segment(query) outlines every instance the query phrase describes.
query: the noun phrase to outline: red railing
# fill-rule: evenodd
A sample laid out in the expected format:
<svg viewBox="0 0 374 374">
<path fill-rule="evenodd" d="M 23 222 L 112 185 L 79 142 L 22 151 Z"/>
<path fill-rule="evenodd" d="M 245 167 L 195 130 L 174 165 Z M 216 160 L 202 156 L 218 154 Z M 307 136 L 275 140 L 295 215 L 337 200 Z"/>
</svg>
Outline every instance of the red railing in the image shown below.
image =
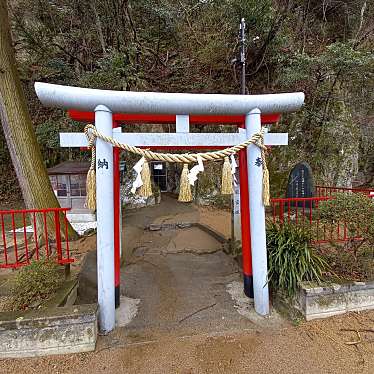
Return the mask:
<svg viewBox="0 0 374 374">
<path fill-rule="evenodd" d="M 68 234 L 68 223 L 66 214 L 69 208 L 50 208 L 48 209 L 3 210 L 0 210 L 0 268 L 16 268 L 30 263 L 31 259 L 38 260 L 44 258 L 56 258 L 56 261 L 61 264 L 67 264 L 74 261 L 70 256 Z"/>
<path fill-rule="evenodd" d="M 355 230 L 352 230 L 352 225 L 349 225 L 345 222 L 336 222 L 332 223 L 323 221 L 321 219 L 319 208 L 319 203 L 333 198 L 333 196 L 319 196 L 321 197 L 299 198 L 279 198 L 271 200 L 272 214 L 273 223 L 291 223 L 304 226 L 310 230 L 312 237 L 312 242 L 316 244 L 331 242 L 343 242 L 351 240 L 359 240 L 360 236 L 359 229 Z"/>
<path fill-rule="evenodd" d="M 337 193 L 341 192 L 344 193 L 361 193 L 371 197 L 374 197 L 374 188 L 355 188 L 337 187 L 321 186 L 317 186 L 315 187 L 316 191 L 316 196 L 320 197 L 333 196 Z"/>
</svg>

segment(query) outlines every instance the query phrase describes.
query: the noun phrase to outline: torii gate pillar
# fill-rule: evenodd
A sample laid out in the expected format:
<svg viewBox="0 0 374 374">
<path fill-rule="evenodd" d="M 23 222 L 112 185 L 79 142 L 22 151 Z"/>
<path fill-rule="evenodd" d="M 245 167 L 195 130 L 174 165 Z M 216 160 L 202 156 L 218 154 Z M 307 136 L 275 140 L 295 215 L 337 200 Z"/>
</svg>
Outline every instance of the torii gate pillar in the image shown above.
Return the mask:
<svg viewBox="0 0 374 374">
<path fill-rule="evenodd" d="M 265 209 L 262 196 L 263 188 L 261 181 L 263 176 L 263 168 L 260 148 L 252 144 L 247 147 L 247 163 L 248 173 L 249 195 L 250 223 L 250 234 L 252 254 L 253 276 L 253 287 L 256 312 L 261 315 L 269 315 L 269 294 L 267 278 L 267 263 L 266 240 L 265 213 Z M 246 115 L 245 125 L 247 138 L 251 138 L 256 133 L 261 132 L 261 113 L 259 109 L 253 109 L 250 113 Z"/>
<path fill-rule="evenodd" d="M 113 208 L 114 210 L 113 195 L 113 148 L 111 144 L 107 143 L 100 139 L 96 139 L 96 182 L 97 212 L 97 230 L 97 261 L 98 303 L 100 307 L 99 318 L 100 329 L 104 333 L 110 332 L 115 326 L 115 301 L 114 276 L 114 237 L 113 233 L 114 221 Z M 95 124 L 98 131 L 107 136 L 113 136 L 112 124 L 113 122 L 112 113 L 105 105 L 100 105 L 95 108 Z"/>
</svg>

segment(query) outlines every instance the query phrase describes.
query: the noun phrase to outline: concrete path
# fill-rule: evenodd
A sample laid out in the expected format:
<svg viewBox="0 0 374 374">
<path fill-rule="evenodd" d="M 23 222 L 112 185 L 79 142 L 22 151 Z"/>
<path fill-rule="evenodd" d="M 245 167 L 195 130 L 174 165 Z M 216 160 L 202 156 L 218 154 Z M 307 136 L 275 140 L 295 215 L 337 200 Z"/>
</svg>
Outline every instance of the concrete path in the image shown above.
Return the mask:
<svg viewBox="0 0 374 374">
<path fill-rule="evenodd" d="M 185 225 L 180 228 L 171 226 L 172 224 L 193 222 L 199 222 L 199 210 L 193 205 L 181 204 L 166 196 L 160 206 L 146 208 L 126 214 L 124 221 L 124 245 L 127 239 L 131 242 L 126 244 L 126 261 L 122 268 L 121 283 L 122 306 L 119 312 L 119 319 L 128 322 L 125 314 L 134 314 L 137 308 L 136 316 L 116 335 L 127 342 L 136 342 L 152 340 L 167 334 L 179 336 L 203 333 L 222 332 L 228 330 L 254 330 L 259 327 L 264 328 L 271 328 L 285 324 L 276 313 L 265 319 L 260 317 L 254 312 L 252 300 L 246 298 L 242 291 L 241 270 L 234 259 L 222 252 L 222 244 L 210 235 L 196 227 Z M 155 231 L 145 229 L 151 224 L 160 224 L 164 224 L 164 229 L 154 226 Z M 138 231 L 134 241 L 134 226 Z M 228 219 L 227 225 L 231 225 Z"/>
</svg>

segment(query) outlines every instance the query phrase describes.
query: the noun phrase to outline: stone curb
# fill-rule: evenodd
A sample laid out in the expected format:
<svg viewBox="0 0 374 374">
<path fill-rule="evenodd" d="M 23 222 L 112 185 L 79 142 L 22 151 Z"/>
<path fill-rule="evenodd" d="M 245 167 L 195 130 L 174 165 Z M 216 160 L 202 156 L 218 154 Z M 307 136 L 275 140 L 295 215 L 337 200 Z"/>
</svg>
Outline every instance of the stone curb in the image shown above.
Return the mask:
<svg viewBox="0 0 374 374">
<path fill-rule="evenodd" d="M 338 284 L 334 283 L 324 286 L 318 286 L 314 287 L 306 282 L 302 284 L 295 302 L 295 307 L 301 311 L 306 319 L 309 320 L 320 318 L 324 318 L 353 311 L 358 311 L 374 309 L 374 280 L 367 282 L 355 282 L 344 284 Z"/>
<path fill-rule="evenodd" d="M 97 335 L 97 304 L 87 304 L 20 312 L 4 312 L 0 313 L 0 358 L 16 358 L 58 354 L 63 354 L 92 351 L 95 350 Z"/>
</svg>

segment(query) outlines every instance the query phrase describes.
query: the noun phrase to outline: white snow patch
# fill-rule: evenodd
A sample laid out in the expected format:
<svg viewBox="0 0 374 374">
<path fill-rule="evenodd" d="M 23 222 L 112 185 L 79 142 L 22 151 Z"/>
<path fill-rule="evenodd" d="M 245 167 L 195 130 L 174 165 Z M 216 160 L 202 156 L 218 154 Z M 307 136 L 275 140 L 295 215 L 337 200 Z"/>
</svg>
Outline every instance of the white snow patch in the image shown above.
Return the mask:
<svg viewBox="0 0 374 374">
<path fill-rule="evenodd" d="M 137 195 L 133 194 L 129 196 L 127 195 L 124 196 L 123 201 L 125 206 L 128 204 L 140 205 L 145 206 L 147 203 L 147 198 Z"/>
<path fill-rule="evenodd" d="M 96 229 L 97 227 L 97 221 L 93 221 L 91 222 L 71 222 L 72 227 L 76 230 L 79 235 L 83 235 L 82 234 L 89 229 Z"/>
<path fill-rule="evenodd" d="M 34 232 L 33 227 L 33 226 L 29 225 L 31 226 L 26 226 L 25 229 L 26 233 L 32 233 Z M 17 233 L 23 233 L 24 231 L 24 227 L 21 227 L 14 230 Z M 14 231 L 12 230 L 7 231 L 10 233 L 11 233 Z"/>
<path fill-rule="evenodd" d="M 95 229 L 97 228 L 97 224 L 96 220 L 91 222 L 71 222 L 71 225 L 79 235 L 83 235 L 86 230 L 91 229 Z M 26 233 L 32 233 L 34 232 L 33 227 L 31 224 L 30 226 L 26 226 Z M 24 227 L 22 227 L 15 230 L 16 233 L 23 233 L 24 231 Z M 11 232 L 13 231 L 8 231 Z"/>
<path fill-rule="evenodd" d="M 226 290 L 230 295 L 232 299 L 235 303 L 234 308 L 236 308 L 239 314 L 251 320 L 253 316 L 253 300 L 247 297 L 244 293 L 243 288 L 243 283 L 236 281 L 234 281 L 226 285 Z"/>
<path fill-rule="evenodd" d="M 134 299 L 123 296 L 121 296 L 120 299 L 120 305 L 118 309 L 116 311 L 116 323 L 117 327 L 121 327 L 125 326 L 131 322 L 133 318 L 137 315 L 138 309 L 138 304 L 139 304 L 141 300 L 139 299 Z"/>
</svg>

